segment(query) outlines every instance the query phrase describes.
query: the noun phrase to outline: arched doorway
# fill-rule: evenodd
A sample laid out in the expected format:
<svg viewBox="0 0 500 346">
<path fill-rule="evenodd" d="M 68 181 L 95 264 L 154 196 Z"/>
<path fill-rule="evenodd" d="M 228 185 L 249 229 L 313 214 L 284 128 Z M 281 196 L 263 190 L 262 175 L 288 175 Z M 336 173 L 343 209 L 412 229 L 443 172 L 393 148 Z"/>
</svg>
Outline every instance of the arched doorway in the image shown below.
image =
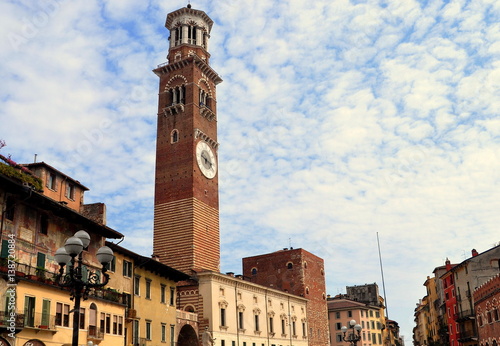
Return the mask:
<svg viewBox="0 0 500 346">
<path fill-rule="evenodd" d="M 192 326 L 185 324 L 181 329 L 179 333 L 177 342 L 177 346 L 198 346 L 198 338 L 196 332 Z"/>
</svg>

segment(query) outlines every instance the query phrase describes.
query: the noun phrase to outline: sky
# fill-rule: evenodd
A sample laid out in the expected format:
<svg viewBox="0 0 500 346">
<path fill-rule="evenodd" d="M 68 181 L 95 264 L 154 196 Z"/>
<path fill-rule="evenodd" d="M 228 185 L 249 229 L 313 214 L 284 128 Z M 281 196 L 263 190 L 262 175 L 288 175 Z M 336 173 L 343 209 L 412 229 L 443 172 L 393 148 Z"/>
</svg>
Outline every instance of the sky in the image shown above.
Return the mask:
<svg viewBox="0 0 500 346">
<path fill-rule="evenodd" d="M 471 256 L 471 249 L 483 252 L 500 242 L 500 172 L 500 2 L 495 0 L 451 1 L 373 0 L 267 0 L 192 0 L 193 8 L 205 11 L 214 21 L 210 42 L 211 65 L 224 81 L 217 87 L 221 248 L 221 271 L 241 273 L 241 258 L 290 247 L 307 249 L 325 260 L 328 295 L 345 294 L 345 286 L 376 282 L 387 301 L 389 318 L 398 321 L 407 344 L 411 344 L 414 307 L 425 294 L 424 279 L 447 259 L 456 264 Z M 187 1 L 127 0 L 9 0 L 0 2 L 0 136 L 7 144 L 0 152 L 23 164 L 42 160 L 74 178 L 90 189 L 85 196 L 85 203 L 106 202 L 108 226 L 126 235 L 122 245 L 145 256 L 152 254 L 154 176 L 158 78 L 151 70 L 166 61 L 169 34 L 164 26 L 166 14 L 187 5 Z"/>
</svg>

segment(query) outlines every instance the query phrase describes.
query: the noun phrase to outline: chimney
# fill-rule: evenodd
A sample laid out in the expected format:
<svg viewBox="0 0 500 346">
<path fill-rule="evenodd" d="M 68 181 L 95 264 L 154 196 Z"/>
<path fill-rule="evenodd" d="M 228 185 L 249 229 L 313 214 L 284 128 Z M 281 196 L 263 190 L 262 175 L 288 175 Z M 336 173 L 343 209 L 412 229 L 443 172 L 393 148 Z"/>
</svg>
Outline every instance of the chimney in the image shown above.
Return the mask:
<svg viewBox="0 0 500 346">
<path fill-rule="evenodd" d="M 476 249 L 472 249 L 471 251 L 472 255 L 472 257 L 474 257 L 478 255 L 478 251 L 477 253 Z"/>
</svg>

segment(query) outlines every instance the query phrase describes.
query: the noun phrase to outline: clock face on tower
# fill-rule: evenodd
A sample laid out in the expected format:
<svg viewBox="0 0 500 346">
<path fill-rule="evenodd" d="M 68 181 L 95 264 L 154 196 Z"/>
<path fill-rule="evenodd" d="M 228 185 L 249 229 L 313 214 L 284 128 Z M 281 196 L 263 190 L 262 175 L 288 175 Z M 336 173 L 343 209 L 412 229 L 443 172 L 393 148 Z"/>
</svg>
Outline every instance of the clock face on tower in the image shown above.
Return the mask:
<svg viewBox="0 0 500 346">
<path fill-rule="evenodd" d="M 204 176 L 210 179 L 214 178 L 217 172 L 217 164 L 215 154 L 207 143 L 203 141 L 199 141 L 196 147 L 196 156 L 198 165 L 200 169 Z"/>
</svg>

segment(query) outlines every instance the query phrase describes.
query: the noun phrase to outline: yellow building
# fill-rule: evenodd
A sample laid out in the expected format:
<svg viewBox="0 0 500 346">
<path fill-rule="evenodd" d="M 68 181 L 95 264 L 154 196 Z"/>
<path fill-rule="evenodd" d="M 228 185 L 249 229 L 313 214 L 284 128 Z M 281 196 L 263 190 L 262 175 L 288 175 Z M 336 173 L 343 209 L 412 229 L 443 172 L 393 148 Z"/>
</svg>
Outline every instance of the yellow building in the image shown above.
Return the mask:
<svg viewBox="0 0 500 346">
<path fill-rule="evenodd" d="M 54 259 L 55 250 L 64 245 L 65 241 L 77 231 L 83 229 L 89 233 L 91 241 L 88 247 L 83 252 L 84 263 L 82 273 L 84 279 L 95 272 L 102 280 L 101 274 L 102 266 L 97 260 L 96 254 L 98 249 L 104 245 L 105 239 L 121 239 L 123 235 L 105 225 L 105 206 L 101 203 L 86 205 L 83 202 L 84 191 L 89 190 L 83 185 L 43 162 L 22 166 L 10 163 L 0 165 L 0 208 L 2 212 L 0 223 L 2 246 L 0 266 L 0 288 L 2 304 L 0 308 L 0 341 L 5 345 L 13 346 L 30 345 L 63 345 L 71 343 L 73 331 L 73 309 L 74 303 L 70 298 L 70 292 L 60 287 L 56 282 L 59 266 Z M 108 290 L 97 289 L 89 291 L 89 299 L 81 302 L 79 329 L 79 341 L 83 344 L 116 345 L 122 343 L 125 323 L 125 302 L 122 295 Z"/>
<path fill-rule="evenodd" d="M 176 282 L 189 279 L 188 275 L 167 266 L 150 257 L 145 257 L 112 243 L 105 243 L 114 251 L 115 259 L 110 268 L 110 288 L 124 294 L 126 303 L 126 320 L 125 327 L 126 331 L 124 345 L 159 345 L 163 343 L 174 345 L 177 341 L 178 332 L 177 319 L 179 312 L 176 311 L 177 299 Z"/>
<path fill-rule="evenodd" d="M 357 301 L 352 300 L 343 295 L 339 295 L 327 300 L 330 328 L 330 344 L 333 346 L 346 346 L 350 344 L 343 339 L 343 333 L 341 329 L 344 326 L 349 326 L 349 321 L 354 320 L 362 327 L 360 337 L 359 345 L 364 346 L 387 345 L 384 332 L 385 328 L 385 318 L 383 312 L 378 305 L 371 305 Z"/>
</svg>

